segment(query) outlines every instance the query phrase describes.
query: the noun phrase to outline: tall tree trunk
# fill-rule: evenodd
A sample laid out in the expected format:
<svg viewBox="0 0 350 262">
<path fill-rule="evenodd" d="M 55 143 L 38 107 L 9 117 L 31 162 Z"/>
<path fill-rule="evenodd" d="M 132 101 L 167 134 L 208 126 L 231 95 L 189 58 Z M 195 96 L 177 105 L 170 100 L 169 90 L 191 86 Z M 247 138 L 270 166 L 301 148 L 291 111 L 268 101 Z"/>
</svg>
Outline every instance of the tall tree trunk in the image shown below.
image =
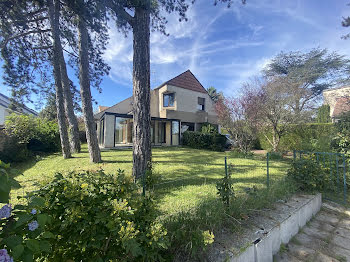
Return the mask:
<svg viewBox="0 0 350 262">
<path fill-rule="evenodd" d="M 273 132 L 273 139 L 272 143 L 273 141 L 272 147 L 273 145 L 273 152 L 277 152 L 278 146 L 279 146 L 280 138 L 279 134 L 278 134 L 277 130 L 274 129 Z"/>
<path fill-rule="evenodd" d="M 74 109 L 71 89 L 70 82 L 67 72 L 66 63 L 64 57 L 60 36 L 61 34 L 59 26 L 58 25 L 57 30 L 58 37 L 57 38 L 57 56 L 59 60 L 63 90 L 65 113 L 68 121 L 69 127 L 68 134 L 69 132 L 69 139 L 72 153 L 78 153 L 81 149 L 79 135 L 78 122 L 74 112 Z M 60 10 L 60 1 L 55 0 L 55 15 L 57 15 L 57 19 L 59 22 Z"/>
<path fill-rule="evenodd" d="M 62 83 L 58 52 L 59 50 L 58 42 L 59 34 L 58 24 L 57 5 L 54 5 L 53 0 L 48 0 L 48 4 L 50 21 L 52 30 L 53 42 L 53 57 L 52 61 L 54 70 L 54 74 L 56 93 L 56 100 L 57 116 L 60 136 L 63 158 L 71 158 L 71 153 L 69 141 L 67 128 L 65 120 L 64 107 L 64 101 Z"/>
<path fill-rule="evenodd" d="M 69 137 L 71 148 L 72 153 L 76 153 L 80 152 L 81 148 L 79 136 L 78 122 L 75 114 L 74 111 L 73 101 L 71 87 L 67 72 L 66 65 L 61 44 L 61 42 L 59 43 L 60 49 L 60 60 L 59 58 L 63 88 L 64 94 L 64 98 L 65 112 L 68 120 L 69 128 Z"/>
<path fill-rule="evenodd" d="M 86 23 L 83 17 L 79 16 L 78 19 L 79 51 L 79 71 L 80 89 L 82 104 L 82 108 L 84 120 L 86 131 L 86 135 L 88 144 L 88 148 L 90 156 L 90 161 L 96 163 L 101 162 L 101 156 L 99 147 L 98 142 L 94 119 L 93 115 L 92 100 L 90 85 L 89 65 L 88 38 L 88 32 L 87 28 Z"/>
<path fill-rule="evenodd" d="M 150 4 L 149 0 L 146 0 L 147 4 L 144 5 L 147 7 L 138 7 L 135 11 L 133 27 L 133 175 L 135 179 L 137 179 L 144 175 L 147 169 L 151 168 L 151 127 L 150 104 Z"/>
</svg>

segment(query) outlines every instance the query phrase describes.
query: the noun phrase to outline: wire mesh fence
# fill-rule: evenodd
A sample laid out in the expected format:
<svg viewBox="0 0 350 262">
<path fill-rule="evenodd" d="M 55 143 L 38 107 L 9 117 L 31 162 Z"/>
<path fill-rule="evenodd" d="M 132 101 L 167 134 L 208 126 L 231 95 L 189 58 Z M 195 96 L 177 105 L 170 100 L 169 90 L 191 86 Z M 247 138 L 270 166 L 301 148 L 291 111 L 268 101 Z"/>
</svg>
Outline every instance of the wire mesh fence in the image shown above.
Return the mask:
<svg viewBox="0 0 350 262">
<path fill-rule="evenodd" d="M 339 201 L 341 200 L 345 203 L 347 203 L 349 199 L 348 192 L 348 186 L 350 183 L 350 178 L 348 165 L 349 161 L 348 157 L 344 154 L 340 153 L 326 152 L 320 152 L 298 151 L 294 150 L 293 153 L 293 160 L 311 159 L 319 164 L 328 172 L 330 181 L 336 185 L 332 189 L 322 192 L 325 198 L 328 198 L 332 200 Z"/>
</svg>

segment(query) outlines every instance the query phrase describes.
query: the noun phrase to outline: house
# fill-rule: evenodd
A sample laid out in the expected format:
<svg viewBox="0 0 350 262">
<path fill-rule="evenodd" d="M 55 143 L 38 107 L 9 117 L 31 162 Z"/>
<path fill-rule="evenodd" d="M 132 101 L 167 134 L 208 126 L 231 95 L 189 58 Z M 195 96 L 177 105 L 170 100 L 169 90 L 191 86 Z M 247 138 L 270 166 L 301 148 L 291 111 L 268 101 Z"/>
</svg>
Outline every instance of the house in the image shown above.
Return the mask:
<svg viewBox="0 0 350 262">
<path fill-rule="evenodd" d="M 9 108 L 11 103 L 10 98 L 0 93 L 0 126 L 3 126 L 5 122 L 7 116 L 13 112 L 15 113 L 22 114 L 31 114 L 37 116 L 38 114 L 37 112 L 25 106 L 22 107 L 17 110 L 14 111 Z"/>
<path fill-rule="evenodd" d="M 323 91 L 324 100 L 324 104 L 328 104 L 330 107 L 330 116 L 332 120 L 332 122 L 334 122 L 338 119 L 340 115 L 346 112 L 350 111 L 350 86 L 347 86 L 343 87 L 331 89 L 330 89 Z"/>
<path fill-rule="evenodd" d="M 181 134 L 187 130 L 192 131 L 199 131 L 204 123 L 209 123 L 218 127 L 217 119 L 217 115 L 214 108 L 214 103 L 208 94 L 206 90 L 189 69 L 187 71 L 169 80 L 151 91 L 151 133 L 152 145 L 164 145 L 168 146 L 175 145 L 179 145 L 181 140 Z M 122 101 L 95 114 L 95 120 L 97 124 L 97 130 L 100 147 L 109 148 L 124 145 L 132 145 L 132 128 L 133 124 L 132 107 L 132 96 Z"/>
</svg>

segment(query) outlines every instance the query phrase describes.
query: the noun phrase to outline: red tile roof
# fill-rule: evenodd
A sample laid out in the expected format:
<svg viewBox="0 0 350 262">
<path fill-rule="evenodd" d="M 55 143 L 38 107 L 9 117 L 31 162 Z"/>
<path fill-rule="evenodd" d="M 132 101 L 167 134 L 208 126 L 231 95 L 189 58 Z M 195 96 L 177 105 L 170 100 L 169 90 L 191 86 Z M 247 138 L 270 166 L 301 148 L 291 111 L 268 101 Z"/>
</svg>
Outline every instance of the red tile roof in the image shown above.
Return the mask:
<svg viewBox="0 0 350 262">
<path fill-rule="evenodd" d="M 183 73 L 173 78 L 162 84 L 159 88 L 165 85 L 172 85 L 178 87 L 180 87 L 186 89 L 203 93 L 207 93 L 207 91 L 189 69 Z"/>
<path fill-rule="evenodd" d="M 343 113 L 350 111 L 350 98 L 347 97 L 337 98 L 334 108 L 334 110 L 332 116 L 333 117 L 338 117 Z"/>
</svg>

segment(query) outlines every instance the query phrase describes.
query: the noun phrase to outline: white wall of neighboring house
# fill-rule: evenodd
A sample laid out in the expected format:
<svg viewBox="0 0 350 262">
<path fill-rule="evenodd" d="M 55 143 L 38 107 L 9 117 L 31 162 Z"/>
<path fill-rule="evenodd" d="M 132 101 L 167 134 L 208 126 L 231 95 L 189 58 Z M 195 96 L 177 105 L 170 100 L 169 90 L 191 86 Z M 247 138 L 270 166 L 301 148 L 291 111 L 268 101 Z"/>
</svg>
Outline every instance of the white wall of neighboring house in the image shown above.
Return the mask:
<svg viewBox="0 0 350 262">
<path fill-rule="evenodd" d="M 7 108 L 1 105 L 0 106 L 0 126 L 3 125 L 4 125 L 6 117 L 9 115 L 9 112 Z"/>
<path fill-rule="evenodd" d="M 10 99 L 6 96 L 0 93 L 0 126 L 4 125 L 6 118 L 10 113 L 9 107 L 11 103 Z M 27 114 L 31 114 L 37 116 L 38 114 L 38 113 L 31 109 L 25 106 L 21 108 L 21 111 L 17 112 L 13 112 L 16 113 L 20 114 L 22 113 Z"/>
</svg>

